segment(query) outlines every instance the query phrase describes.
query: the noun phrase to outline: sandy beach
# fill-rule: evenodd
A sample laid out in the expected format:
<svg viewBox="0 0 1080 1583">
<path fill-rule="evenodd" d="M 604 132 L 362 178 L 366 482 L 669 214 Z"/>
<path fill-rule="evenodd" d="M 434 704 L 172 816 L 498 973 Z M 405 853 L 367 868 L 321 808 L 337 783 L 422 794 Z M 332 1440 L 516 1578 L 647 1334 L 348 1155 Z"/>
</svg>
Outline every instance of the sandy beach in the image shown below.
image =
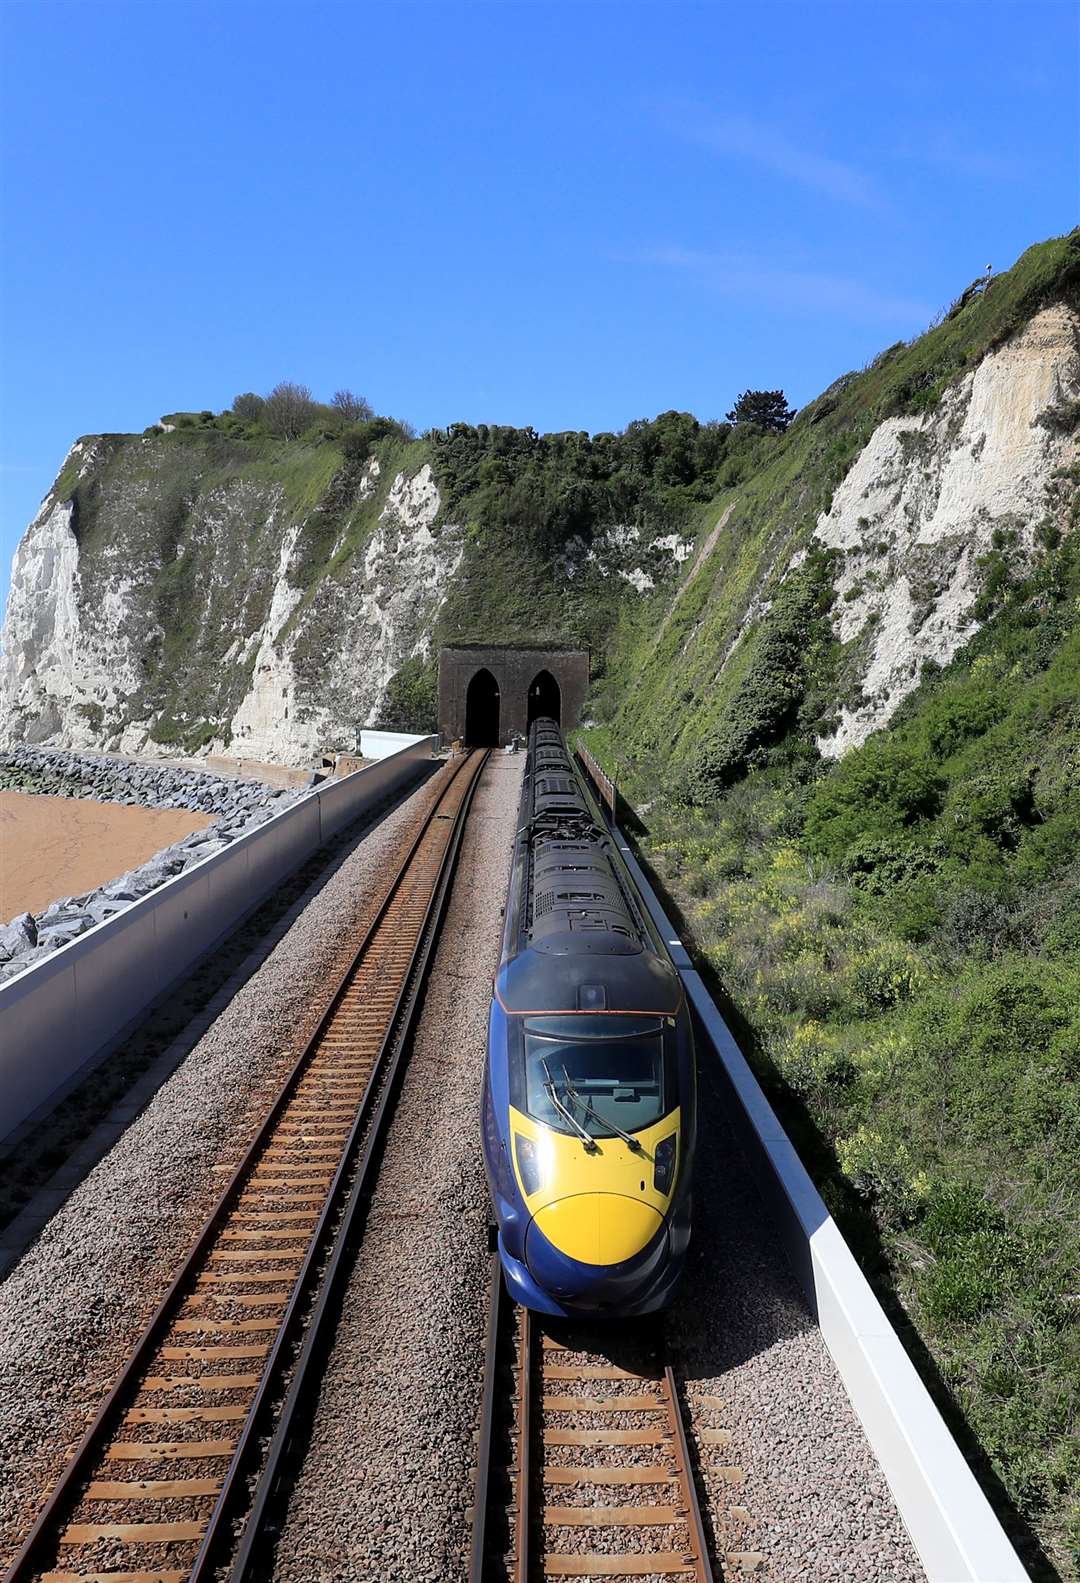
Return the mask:
<svg viewBox="0 0 1080 1583">
<path fill-rule="evenodd" d="M 53 899 L 82 893 L 108 882 L 187 834 L 207 827 L 213 820 L 207 815 L 186 810 L 154 809 L 84 800 L 6 791 L 0 792 L 0 923 L 24 911 L 41 912 Z"/>
</svg>

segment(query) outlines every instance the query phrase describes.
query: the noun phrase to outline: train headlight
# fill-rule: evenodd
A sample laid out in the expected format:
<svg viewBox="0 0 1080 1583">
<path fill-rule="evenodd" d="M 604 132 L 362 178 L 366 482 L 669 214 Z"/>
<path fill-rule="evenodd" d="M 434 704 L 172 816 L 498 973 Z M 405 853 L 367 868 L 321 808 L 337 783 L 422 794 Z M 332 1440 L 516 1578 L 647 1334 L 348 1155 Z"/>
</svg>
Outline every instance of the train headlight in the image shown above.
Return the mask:
<svg viewBox="0 0 1080 1583">
<path fill-rule="evenodd" d="M 516 1159 L 520 1180 L 525 1196 L 529 1197 L 543 1189 L 546 1176 L 546 1161 L 536 1141 L 520 1133 L 515 1133 Z"/>
<path fill-rule="evenodd" d="M 673 1182 L 677 1155 L 677 1134 L 673 1133 L 658 1143 L 654 1155 L 654 1175 L 653 1184 L 655 1189 L 666 1196 L 670 1194 Z"/>
</svg>

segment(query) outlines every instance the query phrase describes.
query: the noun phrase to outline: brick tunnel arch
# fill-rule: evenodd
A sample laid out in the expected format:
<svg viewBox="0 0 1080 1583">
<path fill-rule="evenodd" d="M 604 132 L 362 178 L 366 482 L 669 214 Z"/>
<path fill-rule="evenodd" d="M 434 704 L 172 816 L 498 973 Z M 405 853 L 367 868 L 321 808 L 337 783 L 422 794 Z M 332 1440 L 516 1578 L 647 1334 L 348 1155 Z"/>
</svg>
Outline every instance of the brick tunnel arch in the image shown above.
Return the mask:
<svg viewBox="0 0 1080 1583">
<path fill-rule="evenodd" d="M 465 720 L 465 741 L 470 746 L 477 747 L 498 746 L 500 738 L 500 694 L 498 684 L 491 671 L 484 667 L 475 672 L 469 681 L 466 693 Z"/>
<path fill-rule="evenodd" d="M 546 669 L 541 669 L 533 679 L 528 688 L 527 701 L 527 722 L 530 726 L 536 718 L 549 717 L 561 725 L 561 690 L 555 677 Z"/>
<path fill-rule="evenodd" d="M 566 730 L 575 728 L 581 720 L 589 685 L 589 652 L 560 645 L 455 643 L 445 645 L 439 652 L 439 731 L 444 742 L 475 740 L 478 734 L 497 742 L 501 746 L 525 735 L 537 711 L 546 711 Z"/>
</svg>

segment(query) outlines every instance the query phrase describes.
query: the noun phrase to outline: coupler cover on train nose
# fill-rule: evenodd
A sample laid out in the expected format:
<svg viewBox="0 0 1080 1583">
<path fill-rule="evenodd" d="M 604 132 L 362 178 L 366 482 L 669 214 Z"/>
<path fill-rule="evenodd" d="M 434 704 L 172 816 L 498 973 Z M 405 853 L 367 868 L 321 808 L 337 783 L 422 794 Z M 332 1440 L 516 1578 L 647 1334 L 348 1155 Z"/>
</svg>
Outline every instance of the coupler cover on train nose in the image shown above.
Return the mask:
<svg viewBox="0 0 1080 1583">
<path fill-rule="evenodd" d="M 530 1223 L 526 1237 L 526 1267 L 538 1286 L 569 1307 L 583 1309 L 630 1309 L 647 1293 L 668 1262 L 668 1234 L 662 1218 L 645 1206 L 610 1195 L 588 1195 L 596 1199 L 609 1198 L 614 1203 L 595 1210 L 611 1228 L 615 1216 L 627 1208 L 635 1212 L 632 1224 L 612 1236 L 604 1236 L 601 1220 L 599 1238 L 587 1232 L 581 1239 L 559 1246 L 544 1233 L 545 1211 Z M 602 1256 L 619 1250 L 623 1256 L 614 1260 Z M 643 1224 L 642 1210 L 652 1219 L 647 1228 Z M 641 1234 L 646 1228 L 652 1233 L 643 1240 Z"/>
<path fill-rule="evenodd" d="M 633 1259 L 646 1248 L 663 1224 L 660 1214 L 650 1205 L 617 1193 L 601 1192 L 572 1195 L 547 1204 L 536 1212 L 533 1226 L 555 1250 L 588 1265 L 609 1266 Z"/>
</svg>

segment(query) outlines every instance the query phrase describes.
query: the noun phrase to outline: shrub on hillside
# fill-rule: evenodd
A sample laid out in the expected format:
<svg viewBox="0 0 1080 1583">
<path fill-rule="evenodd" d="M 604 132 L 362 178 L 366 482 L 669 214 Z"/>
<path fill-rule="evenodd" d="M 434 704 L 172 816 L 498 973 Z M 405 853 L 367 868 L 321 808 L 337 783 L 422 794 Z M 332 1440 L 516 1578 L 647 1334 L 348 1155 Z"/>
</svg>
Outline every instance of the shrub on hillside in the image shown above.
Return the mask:
<svg viewBox="0 0 1080 1583">
<path fill-rule="evenodd" d="M 1043 945 L 1047 956 L 1056 959 L 1072 957 L 1080 958 L 1080 884 L 1074 884 L 1066 890 L 1058 900 L 1055 911 L 1046 928 Z"/>
<path fill-rule="evenodd" d="M 817 647 L 830 641 L 825 616 L 833 597 L 826 556 L 811 558 L 782 584 L 756 632 L 744 640 L 753 646 L 744 676 L 693 760 L 682 789 L 692 803 L 707 802 L 745 776 L 748 770 L 766 762 L 768 748 L 780 739 L 793 722 L 806 691 L 808 675 L 817 657 Z"/>
<path fill-rule="evenodd" d="M 783 1013 L 817 1019 L 824 1019 L 836 1014 L 845 1001 L 847 991 L 843 978 L 822 962 L 815 953 L 807 953 L 793 961 L 782 961 L 774 966 L 761 965 L 756 976 L 759 989 L 765 993 L 770 1004 Z"/>
<path fill-rule="evenodd" d="M 418 655 L 406 660 L 390 679 L 376 722 L 378 729 L 409 731 L 419 733 L 434 732 L 437 728 L 437 666 Z"/>
<path fill-rule="evenodd" d="M 346 461 L 358 464 L 365 462 L 374 451 L 378 442 L 387 438 L 408 439 L 408 435 L 398 421 L 386 416 L 376 416 L 367 421 L 359 423 L 344 432 L 340 440 L 341 449 Z"/>
<path fill-rule="evenodd" d="M 945 962 L 960 965 L 973 958 L 978 959 L 999 955 L 1020 941 L 1015 913 L 1002 898 L 975 887 L 966 885 L 954 890 L 945 886 L 933 940 L 936 950 Z"/>
<path fill-rule="evenodd" d="M 855 839 L 845 852 L 842 863 L 843 871 L 857 887 L 868 893 L 883 896 L 935 872 L 939 866 L 939 853 L 933 844 L 915 846 L 905 834 L 890 838 L 882 836 L 867 836 Z"/>
<path fill-rule="evenodd" d="M 982 1231 L 969 1238 L 957 1249 L 940 1258 L 922 1274 L 918 1287 L 920 1303 L 931 1319 L 939 1325 L 971 1324 L 996 1304 L 1003 1274 L 1007 1279 L 1010 1272 L 1002 1271 L 1001 1248 L 997 1236 L 989 1231 Z"/>
<path fill-rule="evenodd" d="M 804 1097 L 829 1106 L 856 1082 L 858 1075 L 856 1063 L 836 1031 L 811 1018 L 799 1024 L 779 1051 L 779 1064 L 784 1077 Z"/>
<path fill-rule="evenodd" d="M 1080 1150 L 1080 1098 L 1075 1085 L 1080 1072 L 1080 1045 L 1075 1044 L 1080 1000 L 1080 970 L 1068 964 L 1013 960 L 971 968 L 956 984 L 942 985 L 934 995 L 920 997 L 911 1027 L 913 1057 L 909 1095 L 935 1123 L 1000 1151 L 1029 1150 L 1054 1135 L 1059 1159 Z"/>
<path fill-rule="evenodd" d="M 872 1015 L 887 1010 L 912 997 L 925 981 L 925 975 L 919 962 L 913 953 L 894 943 L 888 942 L 876 946 L 853 962 L 851 969 L 851 980 L 856 1006 L 863 1014 Z"/>
<path fill-rule="evenodd" d="M 916 1168 L 910 1151 L 904 1142 L 872 1126 L 861 1124 L 853 1133 L 838 1142 L 837 1154 L 841 1170 L 860 1195 L 874 1205 L 880 1218 L 887 1224 L 900 1227 L 910 1222 L 925 1202 L 930 1189 L 929 1179 L 924 1172 Z"/>
<path fill-rule="evenodd" d="M 265 399 L 260 419 L 270 433 L 281 439 L 297 439 L 316 418 L 319 410 L 310 390 L 306 385 L 282 381 L 273 388 Z"/>
<path fill-rule="evenodd" d="M 920 1238 L 937 1257 L 944 1257 L 976 1233 L 1000 1229 L 1000 1217 L 975 1184 L 969 1181 L 946 1181 L 936 1188 L 930 1198 L 920 1225 Z"/>
<path fill-rule="evenodd" d="M 1007 710 L 1007 701 L 994 666 L 987 660 L 980 666 L 977 661 L 972 670 L 973 685 L 942 691 L 927 703 L 923 715 L 923 730 L 928 748 L 938 758 L 945 759 L 970 742 L 980 737 L 1003 717 Z"/>
<path fill-rule="evenodd" d="M 965 825 L 988 836 L 999 847 L 1011 852 L 1018 846 L 1024 830 L 1036 822 L 1033 794 L 1034 765 L 1003 757 L 956 783 L 944 810 L 958 827 Z"/>
<path fill-rule="evenodd" d="M 829 778 L 819 784 L 810 799 L 805 822 L 805 841 L 812 852 L 840 865 L 845 862 L 849 853 L 861 846 L 864 851 L 867 839 L 894 838 L 919 822 L 933 817 L 940 809 L 946 782 L 937 762 L 925 748 L 883 735 L 870 737 L 864 745 L 848 754 Z"/>
<path fill-rule="evenodd" d="M 257 422 L 262 415 L 265 403 L 264 398 L 253 392 L 246 392 L 235 397 L 231 409 L 232 413 L 243 422 Z"/>
</svg>

